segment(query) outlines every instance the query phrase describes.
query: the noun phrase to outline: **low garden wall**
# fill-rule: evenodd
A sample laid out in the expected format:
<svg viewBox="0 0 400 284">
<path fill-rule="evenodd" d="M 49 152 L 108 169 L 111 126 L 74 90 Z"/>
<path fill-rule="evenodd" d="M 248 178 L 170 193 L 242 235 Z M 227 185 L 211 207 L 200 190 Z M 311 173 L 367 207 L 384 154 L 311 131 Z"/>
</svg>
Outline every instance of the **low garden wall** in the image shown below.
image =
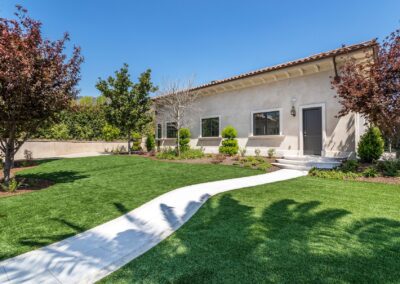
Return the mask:
<svg viewBox="0 0 400 284">
<path fill-rule="evenodd" d="M 105 152 L 107 148 L 109 152 L 110 151 L 117 148 L 122 146 L 127 147 L 127 142 L 125 141 L 108 142 L 102 141 L 60 141 L 38 140 L 26 141 L 17 153 L 15 157 L 16 160 L 20 159 L 24 159 L 24 151 L 27 150 L 31 151 L 34 159 L 39 158 L 46 158 L 55 157 L 63 155 L 83 153 L 98 152 Z"/>
</svg>

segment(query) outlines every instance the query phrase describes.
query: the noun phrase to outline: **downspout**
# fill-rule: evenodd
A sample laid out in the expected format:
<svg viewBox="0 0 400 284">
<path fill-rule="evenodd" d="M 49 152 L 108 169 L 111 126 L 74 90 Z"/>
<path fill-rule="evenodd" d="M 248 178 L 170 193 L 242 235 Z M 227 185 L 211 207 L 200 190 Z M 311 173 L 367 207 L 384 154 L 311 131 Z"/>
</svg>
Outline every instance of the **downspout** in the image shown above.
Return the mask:
<svg viewBox="0 0 400 284">
<path fill-rule="evenodd" d="M 332 57 L 334 70 L 335 75 L 334 80 L 337 80 L 339 78 L 338 73 L 336 59 L 336 55 L 335 55 Z"/>
</svg>

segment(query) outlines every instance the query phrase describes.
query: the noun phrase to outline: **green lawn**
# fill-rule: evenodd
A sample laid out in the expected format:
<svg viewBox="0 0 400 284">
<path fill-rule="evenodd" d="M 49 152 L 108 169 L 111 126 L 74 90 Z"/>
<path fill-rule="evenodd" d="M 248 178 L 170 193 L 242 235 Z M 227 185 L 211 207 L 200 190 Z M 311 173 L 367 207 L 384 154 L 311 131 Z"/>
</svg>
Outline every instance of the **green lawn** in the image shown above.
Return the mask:
<svg viewBox="0 0 400 284">
<path fill-rule="evenodd" d="M 326 180 L 308 177 L 225 193 L 210 199 L 190 221 L 169 238 L 145 254 L 103 280 L 106 283 L 302 283 L 398 283 L 400 279 L 400 186 L 346 181 Z"/>
<path fill-rule="evenodd" d="M 214 165 L 201 165 L 161 162 L 139 157 L 116 156 L 104 156 L 100 157 L 57 160 L 42 163 L 39 167 L 18 174 L 27 177 L 48 179 L 57 182 L 54 186 L 40 191 L 17 196 L 0 198 L 0 259 L 4 259 L 60 240 L 103 223 L 137 207 L 146 202 L 166 192 L 179 187 L 192 184 L 222 179 L 253 175 L 262 173 L 259 171 L 228 166 Z"/>
</svg>

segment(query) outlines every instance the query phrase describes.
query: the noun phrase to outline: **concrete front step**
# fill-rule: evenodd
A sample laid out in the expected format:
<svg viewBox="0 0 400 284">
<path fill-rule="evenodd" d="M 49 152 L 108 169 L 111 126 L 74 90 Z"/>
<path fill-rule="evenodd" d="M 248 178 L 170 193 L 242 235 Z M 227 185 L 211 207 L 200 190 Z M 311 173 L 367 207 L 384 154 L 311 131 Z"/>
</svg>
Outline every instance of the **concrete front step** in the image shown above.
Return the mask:
<svg viewBox="0 0 400 284">
<path fill-rule="evenodd" d="M 296 160 L 280 159 L 276 159 L 277 163 L 284 164 L 296 165 L 301 166 L 315 167 L 320 168 L 326 168 L 328 169 L 336 167 L 340 165 L 342 163 L 338 161 L 333 161 L 327 160 L 329 161 L 321 160 L 308 160 L 310 161 L 304 160 Z"/>
<path fill-rule="evenodd" d="M 317 156 L 284 156 L 283 158 L 284 160 L 303 161 L 313 161 L 320 162 L 318 161 L 325 162 L 341 162 L 346 159 L 344 158 L 325 157 Z"/>
<path fill-rule="evenodd" d="M 337 167 L 342 163 L 342 159 L 335 158 L 331 158 L 316 156 L 291 156 L 280 159 L 275 160 L 278 163 L 272 163 L 276 166 L 285 169 L 308 170 L 314 167 L 324 169 L 331 169 Z"/>
<path fill-rule="evenodd" d="M 287 169 L 303 171 L 308 171 L 313 167 L 301 165 L 283 164 L 281 163 L 272 163 L 272 165 L 276 166 L 282 169 Z"/>
</svg>

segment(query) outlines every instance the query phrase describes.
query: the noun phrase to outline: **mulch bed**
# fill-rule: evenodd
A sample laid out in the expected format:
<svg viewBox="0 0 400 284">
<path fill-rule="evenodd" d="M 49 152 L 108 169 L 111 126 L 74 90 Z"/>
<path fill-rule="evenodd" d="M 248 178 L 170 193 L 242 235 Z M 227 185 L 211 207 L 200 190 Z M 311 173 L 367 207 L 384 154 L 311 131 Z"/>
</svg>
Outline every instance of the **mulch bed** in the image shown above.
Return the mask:
<svg viewBox="0 0 400 284">
<path fill-rule="evenodd" d="M 359 177 L 355 179 L 358 181 L 373 182 L 377 183 L 394 184 L 399 184 L 400 186 L 400 178 L 398 177 L 363 177 Z"/>
<path fill-rule="evenodd" d="M 40 190 L 49 187 L 54 184 L 54 182 L 47 180 L 38 179 L 24 178 L 17 178 L 17 182 L 22 182 L 21 188 L 18 189 L 14 192 L 7 192 L 0 188 L 0 198 L 2 197 L 13 196 L 31 192 Z M 14 177 L 17 172 L 28 169 L 36 167 L 37 166 L 29 166 L 27 167 L 18 167 L 11 169 L 11 176 Z M 4 176 L 2 171 L 0 171 L 0 180 L 2 180 Z"/>
</svg>

